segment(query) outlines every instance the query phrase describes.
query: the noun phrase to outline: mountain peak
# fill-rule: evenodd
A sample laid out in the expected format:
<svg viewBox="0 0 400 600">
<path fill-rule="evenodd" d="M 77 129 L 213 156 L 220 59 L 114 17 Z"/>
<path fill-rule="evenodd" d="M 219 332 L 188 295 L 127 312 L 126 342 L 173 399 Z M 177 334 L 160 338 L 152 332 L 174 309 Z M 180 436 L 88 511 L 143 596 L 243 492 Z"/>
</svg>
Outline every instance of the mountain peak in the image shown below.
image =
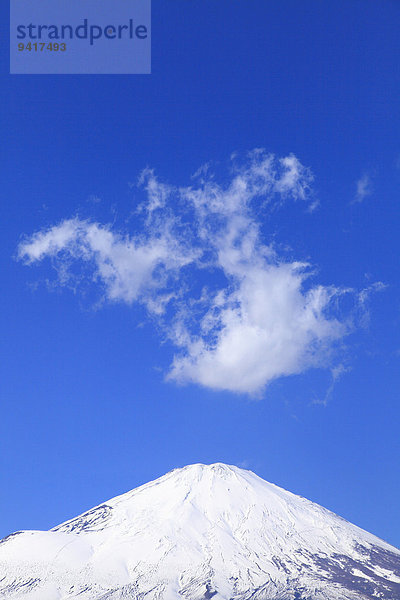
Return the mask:
<svg viewBox="0 0 400 600">
<path fill-rule="evenodd" d="M 209 472 L 222 475 L 224 474 L 239 472 L 243 470 L 238 467 L 220 462 L 216 463 L 207 464 L 201 463 L 195 463 L 172 469 L 167 475 L 170 473 L 186 473 L 194 475 L 198 473 L 204 473 Z"/>
<path fill-rule="evenodd" d="M 205 600 L 214 596 L 216 600 L 364 600 L 394 600 L 400 598 L 400 551 L 318 505 L 265 481 L 250 471 L 221 463 L 195 464 L 173 470 L 160 478 L 97 506 L 47 532 L 19 532 L 0 542 L 0 573 L 7 573 L 0 581 L 0 590 L 11 600 L 24 593 L 24 600 L 53 600 L 75 598 L 82 600 L 118 600 L 128 598 L 152 600 Z"/>
<path fill-rule="evenodd" d="M 171 473 L 178 477 L 184 477 L 193 478 L 194 481 L 202 478 L 203 477 L 209 477 L 220 478 L 224 480 L 230 477 L 242 476 L 246 473 L 252 473 L 252 475 L 256 476 L 254 473 L 235 466 L 220 462 L 208 464 L 198 463 L 190 464 L 180 468 L 176 468 L 165 475 L 167 476 Z"/>
</svg>

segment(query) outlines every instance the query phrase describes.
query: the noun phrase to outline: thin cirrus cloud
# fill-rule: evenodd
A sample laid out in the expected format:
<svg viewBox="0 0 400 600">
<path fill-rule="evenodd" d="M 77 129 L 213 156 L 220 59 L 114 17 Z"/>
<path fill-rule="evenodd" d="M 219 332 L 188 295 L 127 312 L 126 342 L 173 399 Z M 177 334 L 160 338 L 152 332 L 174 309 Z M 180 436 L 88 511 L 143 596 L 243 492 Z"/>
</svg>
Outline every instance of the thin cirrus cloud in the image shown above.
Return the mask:
<svg viewBox="0 0 400 600">
<path fill-rule="evenodd" d="M 356 181 L 356 193 L 353 202 L 359 203 L 363 202 L 364 199 L 372 194 L 373 190 L 371 178 L 366 172 Z"/>
<path fill-rule="evenodd" d="M 57 283 L 67 286 L 78 278 L 99 287 L 104 302 L 141 303 L 150 317 L 158 320 L 164 334 L 176 348 L 166 379 L 181 383 L 194 383 L 213 389 L 260 396 L 271 381 L 279 377 L 302 373 L 312 367 L 329 366 L 329 357 L 334 347 L 349 331 L 349 323 L 333 314 L 336 301 L 344 290 L 310 283 L 311 270 L 307 263 L 286 260 L 262 239 L 260 214 L 287 200 L 302 201 L 313 207 L 311 190 L 312 174 L 292 155 L 279 159 L 261 150 L 254 150 L 242 164 L 233 164 L 229 180 L 223 184 L 217 182 L 207 168 L 199 170 L 192 186 L 180 187 L 159 182 L 152 169 L 143 170 L 138 184 L 145 191 L 146 199 L 136 211 L 142 225 L 138 231 L 123 234 L 111 226 L 78 218 L 68 219 L 46 230 L 40 231 L 20 242 L 17 256 L 28 265 L 50 258 L 58 273 Z"/>
</svg>

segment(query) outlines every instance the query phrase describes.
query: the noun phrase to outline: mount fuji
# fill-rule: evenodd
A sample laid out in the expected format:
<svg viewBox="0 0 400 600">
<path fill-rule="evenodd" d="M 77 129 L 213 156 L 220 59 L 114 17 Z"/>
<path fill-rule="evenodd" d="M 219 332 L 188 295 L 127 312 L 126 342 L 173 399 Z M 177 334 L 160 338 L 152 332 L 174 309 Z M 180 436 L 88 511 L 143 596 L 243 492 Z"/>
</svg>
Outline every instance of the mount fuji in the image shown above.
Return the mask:
<svg viewBox="0 0 400 600">
<path fill-rule="evenodd" d="M 267 482 L 249 471 L 219 463 L 210 465 L 197 464 L 174 470 L 156 480 L 106 502 L 48 531 L 23 531 L 12 534 L 0 541 L 0 599 L 21 600 L 236 600 L 400 600 L 400 551 L 318 505 Z"/>
</svg>

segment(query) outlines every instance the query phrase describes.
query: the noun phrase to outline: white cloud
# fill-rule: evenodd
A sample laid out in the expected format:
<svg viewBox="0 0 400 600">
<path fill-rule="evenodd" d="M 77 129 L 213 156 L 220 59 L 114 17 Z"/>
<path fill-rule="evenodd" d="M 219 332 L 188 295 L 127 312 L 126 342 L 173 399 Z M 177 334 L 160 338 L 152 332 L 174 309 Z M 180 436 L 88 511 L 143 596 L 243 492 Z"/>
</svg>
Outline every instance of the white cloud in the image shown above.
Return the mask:
<svg viewBox="0 0 400 600">
<path fill-rule="evenodd" d="M 331 343 L 345 334 L 347 328 L 337 320 L 327 318 L 325 313 L 336 290 L 317 287 L 306 292 L 302 289 L 305 273 L 300 264 L 254 265 L 251 258 L 243 264 L 243 270 L 240 275 L 232 275 L 234 291 L 217 296 L 201 323 L 201 334 L 186 342 L 184 355 L 175 358 L 170 376 L 179 381 L 192 381 L 213 388 L 254 394 L 263 389 L 267 383 L 280 376 L 299 373 L 312 366 L 321 366 Z"/>
<path fill-rule="evenodd" d="M 110 227 L 78 219 L 66 220 L 46 231 L 40 232 L 20 244 L 18 254 L 19 258 L 29 263 L 42 260 L 46 255 L 55 258 L 63 276 L 61 283 L 65 283 L 70 275 L 66 269 L 70 264 L 72 259 L 85 263 L 92 267 L 92 279 L 102 284 L 106 298 L 110 301 L 122 301 L 129 304 L 136 300 L 144 300 L 154 290 L 166 287 L 167 278 L 180 270 L 184 265 L 193 260 L 193 254 L 180 244 L 166 229 L 162 232 L 158 231 L 145 238 L 124 236 L 112 231 Z M 160 305 L 156 300 L 149 298 L 152 306 Z"/>
<path fill-rule="evenodd" d="M 129 303 L 141 302 L 152 315 L 157 315 L 166 335 L 178 348 L 167 377 L 180 383 L 193 382 L 209 388 L 249 394 L 260 394 L 271 381 L 278 377 L 301 373 L 312 366 L 328 366 L 331 349 L 349 330 L 348 324 L 332 315 L 333 305 L 342 291 L 334 287 L 312 286 L 310 282 L 311 271 L 307 264 L 282 260 L 270 245 L 263 243 L 260 227 L 260 214 L 269 206 L 278 205 L 285 199 L 300 200 L 310 205 L 315 204 L 310 193 L 312 174 L 292 155 L 279 160 L 261 150 L 251 152 L 245 163 L 234 167 L 231 179 L 224 185 L 218 184 L 207 169 L 199 170 L 196 184 L 186 187 L 173 187 L 158 181 L 151 169 L 145 169 L 140 178 L 140 184 L 147 193 L 147 201 L 140 206 L 138 217 L 142 215 L 142 230 L 135 234 L 124 235 L 109 226 L 78 219 L 67 220 L 22 242 L 19 247 L 19 257 L 30 264 L 50 256 L 63 275 L 59 283 L 65 283 L 65 276 L 74 277 L 69 266 L 74 261 L 86 266 L 85 276 L 102 286 L 104 300 Z"/>
<path fill-rule="evenodd" d="M 360 178 L 356 183 L 356 193 L 354 198 L 354 202 L 360 203 L 367 197 L 371 195 L 373 190 L 372 186 L 372 182 L 370 176 L 365 173 Z"/>
</svg>

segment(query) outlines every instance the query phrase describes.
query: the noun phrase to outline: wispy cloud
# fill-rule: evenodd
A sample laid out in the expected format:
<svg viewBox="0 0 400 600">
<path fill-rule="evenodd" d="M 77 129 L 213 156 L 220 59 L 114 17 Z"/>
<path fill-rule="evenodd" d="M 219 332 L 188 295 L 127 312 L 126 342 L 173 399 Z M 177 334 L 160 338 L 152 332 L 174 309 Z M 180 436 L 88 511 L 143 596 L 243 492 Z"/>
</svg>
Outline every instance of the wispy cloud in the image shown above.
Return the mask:
<svg viewBox="0 0 400 600">
<path fill-rule="evenodd" d="M 316 398 L 310 403 L 316 405 L 320 405 L 326 407 L 331 399 L 333 392 L 334 392 L 335 386 L 338 381 L 344 374 L 349 372 L 351 369 L 343 364 L 338 364 L 331 368 L 331 380 L 329 385 L 323 398 L 321 399 Z"/>
<path fill-rule="evenodd" d="M 356 192 L 353 201 L 355 203 L 361 203 L 364 199 L 372 194 L 373 190 L 372 181 L 370 175 L 365 173 L 356 181 Z"/>
<path fill-rule="evenodd" d="M 19 245 L 19 258 L 30 265 L 50 257 L 59 274 L 58 283 L 67 286 L 76 276 L 76 265 L 81 267 L 79 278 L 100 287 L 104 301 L 143 304 L 150 315 L 157 318 L 166 336 L 177 347 L 167 378 L 182 383 L 193 382 L 209 388 L 249 394 L 260 394 L 271 381 L 279 377 L 301 373 L 311 367 L 329 365 L 329 357 L 335 344 L 349 332 L 349 323 L 334 314 L 337 300 L 345 292 L 334 286 L 311 285 L 311 266 L 302 262 L 288 262 L 262 240 L 260 214 L 285 201 L 303 201 L 309 208 L 314 202 L 310 190 L 313 176 L 294 155 L 279 159 L 261 150 L 254 150 L 242 164 L 233 159 L 231 178 L 223 184 L 218 183 L 208 168 L 199 170 L 191 186 L 179 187 L 160 182 L 151 169 L 145 169 L 139 179 L 139 185 L 145 190 L 147 198 L 137 211 L 142 226 L 134 233 L 121 233 L 111 226 L 76 218 L 66 220 L 45 231 L 41 231 L 26 239 Z"/>
<path fill-rule="evenodd" d="M 104 298 L 110 301 L 122 301 L 129 304 L 135 301 L 141 301 L 155 307 L 155 299 L 161 301 L 160 290 L 167 287 L 167 281 L 176 275 L 183 266 L 193 261 L 195 257 L 193 251 L 177 241 L 169 231 L 167 223 L 162 232 L 156 232 L 142 239 L 120 234 L 111 230 L 109 226 L 75 218 L 64 221 L 48 230 L 37 233 L 19 245 L 19 257 L 29 264 L 39 261 L 46 257 L 52 257 L 59 274 L 59 283 L 64 285 L 78 277 L 70 268 L 73 260 L 79 262 L 87 268 L 85 276 L 102 286 L 104 293 Z M 155 292 L 157 298 L 151 300 Z"/>
<path fill-rule="evenodd" d="M 370 315 L 369 302 L 372 295 L 378 292 L 384 291 L 388 286 L 384 282 L 379 281 L 371 284 L 365 288 L 360 291 L 358 295 L 358 302 L 359 316 L 358 320 L 361 327 L 368 328 L 370 321 Z"/>
</svg>

